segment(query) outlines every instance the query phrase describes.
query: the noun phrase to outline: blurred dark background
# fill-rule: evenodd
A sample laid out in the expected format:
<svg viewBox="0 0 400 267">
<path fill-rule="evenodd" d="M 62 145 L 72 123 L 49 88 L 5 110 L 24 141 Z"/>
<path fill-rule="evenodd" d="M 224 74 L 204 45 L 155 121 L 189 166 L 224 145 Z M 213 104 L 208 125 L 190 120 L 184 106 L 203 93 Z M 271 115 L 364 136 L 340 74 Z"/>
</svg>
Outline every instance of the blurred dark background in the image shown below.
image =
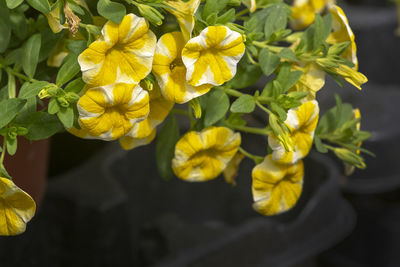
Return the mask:
<svg viewBox="0 0 400 267">
<path fill-rule="evenodd" d="M 311 154 L 306 160 L 306 174 L 303 194 L 295 208 L 286 214 L 267 218 L 260 216 L 252 210 L 251 185 L 250 175 L 253 164 L 248 159 L 242 163 L 235 188 L 228 184 L 221 178 L 202 184 L 185 183 L 175 178 L 168 182 L 161 179 L 157 173 L 155 159 L 155 144 L 125 152 L 115 143 L 81 140 L 63 133 L 52 138 L 46 194 L 35 217 L 28 225 L 26 233 L 16 237 L 0 237 L 0 266 L 215 266 L 294 266 L 315 267 L 363 266 L 390 267 L 400 266 L 400 181 L 400 126 L 398 119 L 400 108 L 400 38 L 395 36 L 397 26 L 396 7 L 392 2 L 381 0 L 351 0 L 339 3 L 347 15 L 356 37 L 360 70 L 370 79 L 361 92 L 348 85 L 341 88 L 328 77 L 325 89 L 317 94 L 322 113 L 334 105 L 333 94 L 339 93 L 343 99 L 360 108 L 362 116 L 362 129 L 372 131 L 372 137 L 364 146 L 376 154 L 377 158 L 367 158 L 368 169 L 356 172 L 350 177 L 343 176 L 343 165 L 331 155 Z M 265 138 L 243 138 L 245 147 L 257 154 L 266 154 Z"/>
</svg>

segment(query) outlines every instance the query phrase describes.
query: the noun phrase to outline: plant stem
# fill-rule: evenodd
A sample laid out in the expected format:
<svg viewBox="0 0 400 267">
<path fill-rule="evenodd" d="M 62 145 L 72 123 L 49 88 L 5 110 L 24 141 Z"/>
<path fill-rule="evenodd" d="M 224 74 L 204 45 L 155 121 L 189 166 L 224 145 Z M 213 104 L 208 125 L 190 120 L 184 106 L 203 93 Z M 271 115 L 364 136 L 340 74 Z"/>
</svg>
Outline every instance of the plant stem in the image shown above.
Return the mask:
<svg viewBox="0 0 400 267">
<path fill-rule="evenodd" d="M 6 150 L 6 137 L 3 138 L 3 143 L 2 150 L 0 158 L 0 164 L 1 168 L 5 169 L 4 168 L 4 161 Z"/>
<path fill-rule="evenodd" d="M 261 135 L 268 136 L 270 132 L 271 131 L 266 128 L 258 128 L 246 126 L 237 125 L 233 125 L 228 123 L 228 126 L 235 129 L 240 131 L 245 132 Z"/>
<path fill-rule="evenodd" d="M 272 112 L 261 104 L 259 101 L 256 101 L 256 105 L 264 111 L 269 114 L 273 113 Z"/>
<path fill-rule="evenodd" d="M 214 87 L 217 89 L 222 90 L 227 94 L 232 96 L 239 97 L 244 95 L 246 95 L 236 90 L 222 87 Z"/>
<path fill-rule="evenodd" d="M 255 155 L 251 153 L 250 153 L 242 148 L 243 147 L 239 147 L 239 151 L 245 156 L 251 159 L 256 163 L 254 164 L 257 164 L 263 161 L 264 159 L 263 157 Z"/>
<path fill-rule="evenodd" d="M 237 19 L 243 16 L 244 15 L 246 15 L 249 11 L 249 9 L 247 8 L 245 9 L 244 9 L 236 14 L 235 16 L 236 18 Z"/>
</svg>

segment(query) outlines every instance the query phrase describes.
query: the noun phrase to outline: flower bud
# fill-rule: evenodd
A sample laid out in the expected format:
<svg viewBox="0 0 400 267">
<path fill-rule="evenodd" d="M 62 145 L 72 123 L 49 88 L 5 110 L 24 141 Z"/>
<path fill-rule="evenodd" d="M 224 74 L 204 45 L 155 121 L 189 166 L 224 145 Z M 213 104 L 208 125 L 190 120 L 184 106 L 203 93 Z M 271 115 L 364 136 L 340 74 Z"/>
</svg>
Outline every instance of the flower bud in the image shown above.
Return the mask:
<svg viewBox="0 0 400 267">
<path fill-rule="evenodd" d="M 67 108 L 71 105 L 70 104 L 65 97 L 57 97 L 57 101 L 60 105 L 62 107 Z"/>
<path fill-rule="evenodd" d="M 147 19 L 152 23 L 158 26 L 160 26 L 163 22 L 164 16 L 156 9 L 148 5 L 142 4 L 137 4 L 137 6 L 141 15 Z"/>
<path fill-rule="evenodd" d="M 364 169 L 366 166 L 364 162 L 362 157 L 353 152 L 350 151 L 350 150 L 343 148 L 336 148 L 335 147 L 334 152 L 337 157 L 345 162 L 354 166 L 361 169 Z"/>
<path fill-rule="evenodd" d="M 40 99 L 49 98 L 56 95 L 58 93 L 59 87 L 54 84 L 51 84 L 47 85 L 40 91 L 38 95 Z"/>
<path fill-rule="evenodd" d="M 79 95 L 76 95 L 78 94 L 72 92 L 68 92 L 67 94 L 66 92 L 65 99 L 70 103 L 74 103 L 78 101 L 79 99 Z"/>
</svg>

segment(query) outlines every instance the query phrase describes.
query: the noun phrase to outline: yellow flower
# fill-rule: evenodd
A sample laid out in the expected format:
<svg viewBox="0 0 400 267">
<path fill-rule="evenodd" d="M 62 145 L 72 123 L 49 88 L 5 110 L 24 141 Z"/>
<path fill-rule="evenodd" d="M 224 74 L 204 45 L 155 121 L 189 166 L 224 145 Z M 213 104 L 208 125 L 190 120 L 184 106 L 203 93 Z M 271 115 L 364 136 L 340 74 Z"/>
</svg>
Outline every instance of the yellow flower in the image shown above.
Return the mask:
<svg viewBox="0 0 400 267">
<path fill-rule="evenodd" d="M 25 192 L 19 188 L 10 180 L 6 178 L 0 177 L 0 235 L 15 235 L 20 234 L 24 232 L 26 228 L 26 224 L 31 220 L 35 213 L 36 205 L 33 199 Z"/>
<path fill-rule="evenodd" d="M 332 16 L 332 22 L 333 32 L 327 37 L 327 42 L 331 44 L 335 44 L 343 42 L 350 42 L 350 45 L 342 55 L 342 56 L 350 61 L 355 65 L 353 69 L 358 70 L 357 48 L 355 41 L 355 37 L 352 30 L 350 26 L 347 18 L 342 9 L 338 6 L 332 5 L 329 9 Z"/>
<path fill-rule="evenodd" d="M 168 9 L 168 11 L 176 17 L 178 21 L 183 36 L 186 41 L 190 39 L 195 23 L 194 15 L 199 7 L 201 0 L 190 0 L 186 2 L 179 0 L 168 0 L 163 2 L 174 9 Z"/>
<path fill-rule="evenodd" d="M 101 86 L 111 84 L 118 82 L 137 84 L 150 73 L 156 42 L 156 38 L 153 32 L 149 30 L 148 22 L 143 18 L 138 17 L 133 14 L 127 14 L 119 25 L 110 21 L 105 24 L 102 30 L 102 36 L 96 41 L 91 44 L 78 58 L 79 63 L 83 74 L 83 80 L 87 83 L 94 86 Z"/>
<path fill-rule="evenodd" d="M 128 135 L 121 138 L 120 140 L 120 144 L 123 149 L 127 150 L 131 150 L 137 147 L 142 146 L 149 144 L 155 139 L 156 135 L 156 129 L 154 129 L 148 136 L 141 138 L 135 138 L 128 136 Z"/>
<path fill-rule="evenodd" d="M 156 128 L 159 124 L 163 122 L 168 115 L 174 104 L 174 103 L 167 100 L 162 96 L 159 88 L 156 86 L 149 92 L 150 98 L 150 111 L 148 116 L 145 120 L 135 124 L 130 132 L 124 137 L 120 141 L 121 146 L 126 150 L 132 149 L 139 146 L 148 144 L 155 138 L 156 132 Z"/>
<path fill-rule="evenodd" d="M 51 13 L 45 14 L 45 15 L 48 21 L 48 23 L 53 33 L 58 33 L 62 31 L 63 29 L 67 29 L 68 28 L 68 24 L 66 23 L 63 25 L 60 24 L 60 16 L 59 18 L 60 10 L 58 5 L 57 7 L 50 12 Z"/>
<path fill-rule="evenodd" d="M 241 138 L 239 133 L 235 133 L 229 129 L 224 127 L 209 127 L 199 132 L 191 131 L 184 135 L 177 143 L 175 149 L 175 156 L 172 162 L 172 167 L 175 174 L 180 178 L 187 181 L 197 182 L 210 180 L 215 178 L 220 175 L 230 161 L 234 156 L 238 150 L 241 142 Z"/>
<path fill-rule="evenodd" d="M 235 179 L 238 174 L 240 164 L 245 157 L 239 150 L 228 164 L 226 168 L 224 169 L 223 174 L 226 182 L 234 186 L 236 186 L 236 181 Z"/>
<path fill-rule="evenodd" d="M 245 1 L 244 3 L 249 9 L 251 13 L 254 13 L 256 10 L 257 9 L 256 0 L 247 0 L 249 1 Z"/>
<path fill-rule="evenodd" d="M 101 87 L 96 87 L 88 89 L 79 100 L 77 105 L 79 113 L 79 123 L 82 129 L 77 132 L 70 128 L 70 132 L 84 138 L 108 140 L 115 140 L 127 134 L 132 129 L 134 124 L 145 119 L 149 112 L 149 97 L 147 91 L 143 90 L 140 86 L 119 83 Z"/>
<path fill-rule="evenodd" d="M 293 20 L 292 20 L 291 24 L 294 29 L 302 29 L 307 27 L 313 23 L 315 18 L 315 13 L 320 13 L 324 10 L 325 6 L 335 2 L 332 0 L 295 0 L 292 7 L 292 12 L 291 16 Z"/>
<path fill-rule="evenodd" d="M 253 207 L 257 212 L 267 216 L 274 215 L 284 212 L 292 208 L 297 203 L 302 191 L 304 172 L 304 166 L 301 160 L 292 165 L 280 164 L 272 160 L 271 155 L 268 155 L 261 164 L 259 164 L 252 170 L 252 178 L 253 182 L 252 186 L 252 190 L 254 202 Z"/>
<path fill-rule="evenodd" d="M 199 86 L 205 84 L 210 84 L 217 86 L 235 77 L 237 64 L 243 55 L 245 50 L 245 47 L 242 36 L 237 32 L 231 30 L 225 26 L 210 26 L 203 30 L 200 35 L 189 40 L 182 52 L 182 60 L 187 69 L 186 78 L 189 84 L 193 86 Z"/>
<path fill-rule="evenodd" d="M 340 63 L 339 67 L 335 68 L 327 68 L 327 70 L 332 72 L 343 77 L 345 80 L 360 90 L 362 90 L 361 85 L 367 82 L 368 80 L 366 76 L 354 69 L 346 65 Z"/>
<path fill-rule="evenodd" d="M 309 63 L 304 66 L 294 66 L 293 69 L 302 71 L 303 73 L 297 83 L 291 89 L 291 91 L 307 92 L 309 93 L 308 98 L 311 99 L 315 99 L 317 92 L 324 86 L 325 82 L 325 72 L 317 64 L 313 63 Z"/>
<path fill-rule="evenodd" d="M 289 164 L 294 163 L 303 158 L 308 154 L 312 146 L 315 128 L 317 126 L 319 114 L 319 109 L 317 101 L 313 100 L 304 103 L 300 106 L 289 110 L 287 114 L 287 118 L 285 122 L 290 131 L 290 138 L 292 139 L 294 146 L 294 150 L 287 152 L 274 134 L 270 134 L 268 138 L 269 146 L 273 149 L 272 158 L 273 160 L 282 164 Z"/>
<path fill-rule="evenodd" d="M 173 102 L 180 103 L 184 103 L 190 100 L 208 92 L 212 86 L 207 84 L 195 87 L 190 85 L 186 82 L 186 75 L 187 71 L 185 65 L 183 64 L 181 56 L 182 50 L 185 44 L 182 34 L 178 32 L 173 32 L 162 35 L 157 44 L 153 62 L 153 72 L 159 84 L 164 97 Z"/>
</svg>

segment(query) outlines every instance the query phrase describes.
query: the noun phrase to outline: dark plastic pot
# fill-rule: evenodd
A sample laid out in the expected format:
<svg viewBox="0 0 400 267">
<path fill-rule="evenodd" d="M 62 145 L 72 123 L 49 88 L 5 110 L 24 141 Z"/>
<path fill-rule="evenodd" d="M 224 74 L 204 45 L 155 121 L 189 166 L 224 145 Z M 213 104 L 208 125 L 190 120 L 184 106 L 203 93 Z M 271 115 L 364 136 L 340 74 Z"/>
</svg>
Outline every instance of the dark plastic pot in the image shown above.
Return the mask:
<svg viewBox="0 0 400 267">
<path fill-rule="evenodd" d="M 398 160 L 400 157 L 400 124 L 397 123 L 400 112 L 400 86 L 378 85 L 370 82 L 363 86 L 362 92 L 351 86 L 347 85 L 343 88 L 339 87 L 330 80 L 325 87 L 318 95 L 319 102 L 322 109 L 321 114 L 334 105 L 334 99 L 333 94 L 338 93 L 341 95 L 343 102 L 349 102 L 360 109 L 362 118 L 361 128 L 371 132 L 372 136 L 370 140 L 364 142 L 363 146 L 376 154 L 376 159 L 366 155 L 367 170 L 356 170 L 354 174 L 349 177 L 342 176 L 341 180 L 343 190 L 350 193 L 380 193 L 394 190 L 400 187 L 400 177 L 399 179 L 400 167 Z M 342 165 L 340 162 L 340 169 Z"/>
<path fill-rule="evenodd" d="M 346 13 L 355 36 L 357 47 L 357 53 L 359 61 L 360 71 L 368 77 L 370 81 L 382 84 L 400 84 L 400 75 L 397 73 L 400 68 L 400 37 L 395 35 L 395 31 L 398 26 L 396 11 L 396 7 L 393 3 L 385 7 L 380 7 L 361 4 L 356 6 L 343 5 L 344 12 Z M 375 2 L 385 3 L 390 1 L 380 0 L 376 0 Z"/>
<path fill-rule="evenodd" d="M 325 156 L 312 154 L 306 161 L 306 173 L 304 191 L 297 206 L 287 213 L 273 217 L 263 217 L 251 209 L 251 174 L 252 162 L 244 161 L 237 181 L 239 186 L 232 187 L 224 182 L 222 178 L 205 183 L 186 183 L 175 178 L 168 182 L 164 182 L 158 177 L 153 156 L 154 152 L 154 145 L 140 148 L 115 159 L 111 165 L 111 174 L 121 182 L 129 198 L 131 223 L 134 234 L 133 244 L 136 249 L 136 258 L 144 267 L 153 264 L 157 266 L 289 266 L 300 262 L 334 245 L 350 233 L 355 223 L 355 214 L 347 202 L 340 194 L 337 182 L 339 175 L 334 164 Z"/>
</svg>

